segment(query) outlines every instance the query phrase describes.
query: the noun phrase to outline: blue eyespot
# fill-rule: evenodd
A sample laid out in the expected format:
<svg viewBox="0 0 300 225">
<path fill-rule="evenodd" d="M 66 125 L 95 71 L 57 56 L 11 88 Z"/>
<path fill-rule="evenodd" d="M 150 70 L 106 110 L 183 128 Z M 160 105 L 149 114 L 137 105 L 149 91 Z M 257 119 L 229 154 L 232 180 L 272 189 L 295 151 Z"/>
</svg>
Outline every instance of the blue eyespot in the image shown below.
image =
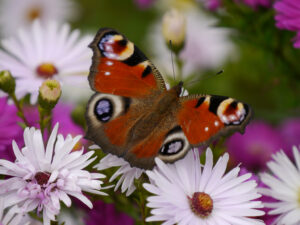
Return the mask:
<svg viewBox="0 0 300 225">
<path fill-rule="evenodd" d="M 94 113 L 99 121 L 104 122 L 104 123 L 109 121 L 111 118 L 113 114 L 113 106 L 110 100 L 106 98 L 105 98 L 98 100 L 96 104 L 95 103 Z"/>
</svg>

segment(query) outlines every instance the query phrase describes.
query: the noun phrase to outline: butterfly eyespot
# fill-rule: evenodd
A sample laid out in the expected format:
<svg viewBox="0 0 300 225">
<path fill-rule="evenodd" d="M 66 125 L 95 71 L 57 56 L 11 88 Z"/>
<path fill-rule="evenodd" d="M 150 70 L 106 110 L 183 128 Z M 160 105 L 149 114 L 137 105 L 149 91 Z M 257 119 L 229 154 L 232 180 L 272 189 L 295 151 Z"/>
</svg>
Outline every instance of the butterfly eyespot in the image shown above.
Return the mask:
<svg viewBox="0 0 300 225">
<path fill-rule="evenodd" d="M 87 118 L 88 118 L 96 123 L 100 125 L 103 123 L 106 123 L 119 116 L 125 114 L 128 110 L 130 106 L 131 102 L 130 98 L 129 98 L 118 96 L 108 94 L 96 93 L 91 99 L 88 105 L 87 112 Z"/>
<path fill-rule="evenodd" d="M 174 128 L 169 131 L 159 151 L 159 153 L 158 157 L 163 160 L 167 162 L 171 162 L 179 158 L 183 157 L 188 150 L 189 150 L 190 146 L 188 141 L 180 126 L 175 126 Z"/>
<path fill-rule="evenodd" d="M 96 115 L 97 119 L 104 123 L 109 121 L 112 117 L 113 113 L 113 106 L 110 100 L 105 98 L 98 100 L 96 104 L 95 103 L 94 114 Z"/>
<path fill-rule="evenodd" d="M 163 145 L 161 149 L 160 150 L 160 154 L 165 155 L 171 155 L 175 154 L 179 152 L 183 149 L 184 145 L 184 141 L 180 139 L 177 139 L 173 140 Z"/>
</svg>

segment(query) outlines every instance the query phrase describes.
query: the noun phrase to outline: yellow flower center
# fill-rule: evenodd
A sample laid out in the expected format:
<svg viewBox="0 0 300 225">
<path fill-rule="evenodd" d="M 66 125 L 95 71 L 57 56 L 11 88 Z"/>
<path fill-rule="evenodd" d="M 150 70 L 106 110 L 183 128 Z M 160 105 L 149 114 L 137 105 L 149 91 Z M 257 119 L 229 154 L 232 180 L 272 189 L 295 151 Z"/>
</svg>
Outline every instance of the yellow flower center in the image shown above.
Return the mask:
<svg viewBox="0 0 300 225">
<path fill-rule="evenodd" d="M 33 21 L 41 16 L 42 13 L 40 8 L 38 7 L 34 7 L 30 9 L 27 14 L 27 18 L 29 21 Z"/>
<path fill-rule="evenodd" d="M 58 71 L 56 67 L 51 63 L 43 63 L 36 68 L 36 72 L 38 76 L 46 79 L 53 77 L 54 75 L 58 73 Z"/>
<path fill-rule="evenodd" d="M 209 195 L 203 192 L 195 192 L 193 195 L 193 197 L 189 199 L 191 208 L 194 213 L 198 216 L 202 218 L 204 218 L 208 217 L 211 213 L 213 209 L 213 201 Z"/>
</svg>

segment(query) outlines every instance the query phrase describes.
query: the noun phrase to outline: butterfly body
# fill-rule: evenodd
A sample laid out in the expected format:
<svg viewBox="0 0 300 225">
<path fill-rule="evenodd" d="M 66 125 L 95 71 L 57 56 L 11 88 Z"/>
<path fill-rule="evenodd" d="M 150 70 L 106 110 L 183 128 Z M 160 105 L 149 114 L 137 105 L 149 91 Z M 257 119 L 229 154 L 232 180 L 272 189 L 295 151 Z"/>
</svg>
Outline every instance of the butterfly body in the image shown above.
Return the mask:
<svg viewBox="0 0 300 225">
<path fill-rule="evenodd" d="M 133 43 L 115 30 L 108 28 L 100 29 L 91 45 L 94 55 L 89 77 L 90 86 L 96 92 L 91 98 L 87 107 L 86 116 L 88 128 L 86 136 L 100 146 L 102 150 L 125 158 L 131 165 L 147 169 L 151 169 L 154 165 L 154 158 L 158 157 L 167 162 L 173 162 L 183 157 L 191 147 L 207 145 L 219 136 L 234 131 L 242 131 L 250 118 L 251 111 L 248 105 L 227 97 L 208 95 L 194 95 L 181 97 L 183 83 L 181 82 L 168 91 L 162 77 L 155 67 Z"/>
</svg>

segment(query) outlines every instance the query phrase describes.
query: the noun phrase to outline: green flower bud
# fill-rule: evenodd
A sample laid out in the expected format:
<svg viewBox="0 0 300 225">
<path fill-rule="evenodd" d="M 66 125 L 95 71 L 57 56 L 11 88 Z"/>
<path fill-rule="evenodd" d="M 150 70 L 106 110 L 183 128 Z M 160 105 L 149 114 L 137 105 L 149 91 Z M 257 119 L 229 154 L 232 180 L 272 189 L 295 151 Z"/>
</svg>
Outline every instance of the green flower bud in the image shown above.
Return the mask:
<svg viewBox="0 0 300 225">
<path fill-rule="evenodd" d="M 15 92 L 15 88 L 16 84 L 15 85 L 15 80 L 12 76 L 10 72 L 6 70 L 0 72 L 0 89 L 6 93 L 11 94 L 13 94 Z"/>
<path fill-rule="evenodd" d="M 175 9 L 171 9 L 163 16 L 162 29 L 163 36 L 167 44 L 170 49 L 176 53 L 179 53 L 180 51 L 184 46 L 185 39 L 186 35 L 186 20 L 184 15 L 177 10 Z M 170 40 L 172 42 L 172 46 L 169 45 Z"/>
<path fill-rule="evenodd" d="M 42 107 L 44 109 L 49 110 L 53 109 L 57 103 L 61 95 L 61 87 L 58 81 L 49 79 L 44 81 L 39 89 L 39 93 L 38 102 L 41 108 Z"/>
</svg>

